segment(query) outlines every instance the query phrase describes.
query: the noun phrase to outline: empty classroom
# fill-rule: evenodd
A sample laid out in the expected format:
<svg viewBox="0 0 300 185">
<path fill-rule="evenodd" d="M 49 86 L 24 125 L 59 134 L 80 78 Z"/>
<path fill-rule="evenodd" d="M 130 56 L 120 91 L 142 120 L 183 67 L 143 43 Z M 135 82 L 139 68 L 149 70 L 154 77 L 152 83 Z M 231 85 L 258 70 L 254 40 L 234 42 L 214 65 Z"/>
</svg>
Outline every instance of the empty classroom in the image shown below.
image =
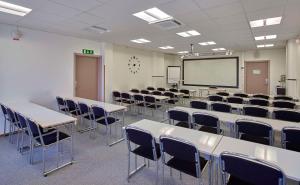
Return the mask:
<svg viewBox="0 0 300 185">
<path fill-rule="evenodd" d="M 200 185 L 300 185 L 300 0 L 0 0 L 0 185 Z"/>
</svg>

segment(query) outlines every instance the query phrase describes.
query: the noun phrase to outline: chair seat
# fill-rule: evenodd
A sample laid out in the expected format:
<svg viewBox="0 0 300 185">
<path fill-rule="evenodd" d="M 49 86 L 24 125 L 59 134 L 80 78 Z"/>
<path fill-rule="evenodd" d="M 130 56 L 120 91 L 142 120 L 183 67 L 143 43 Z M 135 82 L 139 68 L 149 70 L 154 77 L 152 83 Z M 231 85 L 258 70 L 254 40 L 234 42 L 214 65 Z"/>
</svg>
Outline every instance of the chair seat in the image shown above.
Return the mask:
<svg viewBox="0 0 300 185">
<path fill-rule="evenodd" d="M 168 104 L 175 104 L 177 102 L 174 100 L 168 100 L 168 102 L 167 100 Z"/>
<path fill-rule="evenodd" d="M 49 129 L 45 131 L 46 130 L 41 129 L 41 134 L 43 135 L 54 131 L 57 129 Z M 36 137 L 40 134 L 37 133 L 33 133 L 33 137 Z M 28 136 L 29 134 L 27 130 L 26 129 L 25 132 Z"/>
<path fill-rule="evenodd" d="M 180 127 L 189 128 L 189 124 L 186 122 L 179 122 L 176 124 L 175 125 Z"/>
<path fill-rule="evenodd" d="M 154 160 L 153 152 L 151 147 L 148 147 L 140 146 L 138 147 L 131 152 L 139 156 L 141 156 L 148 159 L 153 160 Z M 159 159 L 161 155 L 160 151 L 160 147 L 159 144 L 155 143 L 157 144 L 155 144 L 156 150 L 157 159 Z"/>
<path fill-rule="evenodd" d="M 137 103 L 136 106 L 144 107 L 145 106 L 144 103 Z"/>
<path fill-rule="evenodd" d="M 119 121 L 119 119 L 112 117 L 107 117 L 107 124 L 109 125 L 114 123 L 118 121 Z M 106 125 L 106 122 L 104 118 L 99 120 L 96 122 L 103 125 Z"/>
<path fill-rule="evenodd" d="M 90 120 L 94 120 L 94 118 L 93 114 L 88 115 L 84 116 L 84 118 Z"/>
<path fill-rule="evenodd" d="M 74 115 L 75 116 L 79 116 L 80 115 L 80 111 L 78 110 L 69 110 L 70 114 Z"/>
<path fill-rule="evenodd" d="M 168 166 L 172 168 L 180 171 L 187 174 L 192 176 L 197 177 L 196 168 L 196 163 L 183 160 L 175 158 L 171 158 L 166 164 Z M 203 157 L 200 157 L 200 164 L 201 172 L 207 163 L 207 159 L 206 161 Z"/>
<path fill-rule="evenodd" d="M 228 185 L 254 185 L 249 183 L 248 183 L 236 177 L 231 175 L 227 184 Z"/>
<path fill-rule="evenodd" d="M 262 144 L 267 145 L 269 145 L 269 141 L 268 138 L 259 137 L 246 134 L 242 134 L 240 139 L 248 141 Z"/>
<path fill-rule="evenodd" d="M 148 109 L 149 108 L 154 108 L 152 109 L 159 108 L 161 107 L 161 105 L 147 104 Z"/>
<path fill-rule="evenodd" d="M 122 103 L 130 104 L 134 104 L 134 101 L 132 100 L 124 100 L 123 98 Z"/>
<path fill-rule="evenodd" d="M 300 144 L 298 144 L 292 143 L 294 144 L 287 142 L 286 145 L 286 149 L 298 152 L 300 152 Z"/>
<path fill-rule="evenodd" d="M 199 130 L 200 131 L 211 133 L 216 134 L 218 134 L 217 129 L 218 128 L 206 126 L 202 126 Z M 222 132 L 221 128 L 220 130 L 220 134 Z"/>
<path fill-rule="evenodd" d="M 57 142 L 57 133 L 53 133 L 48 135 L 43 136 L 42 135 L 43 139 L 45 145 L 49 145 Z M 62 132 L 59 132 L 59 138 L 58 136 L 59 141 L 62 140 L 63 140 L 70 137 L 70 136 Z M 37 140 L 37 142 L 41 143 L 41 142 L 40 138 L 35 139 Z"/>
<path fill-rule="evenodd" d="M 60 111 L 67 112 L 69 110 L 66 108 L 60 108 Z"/>
</svg>

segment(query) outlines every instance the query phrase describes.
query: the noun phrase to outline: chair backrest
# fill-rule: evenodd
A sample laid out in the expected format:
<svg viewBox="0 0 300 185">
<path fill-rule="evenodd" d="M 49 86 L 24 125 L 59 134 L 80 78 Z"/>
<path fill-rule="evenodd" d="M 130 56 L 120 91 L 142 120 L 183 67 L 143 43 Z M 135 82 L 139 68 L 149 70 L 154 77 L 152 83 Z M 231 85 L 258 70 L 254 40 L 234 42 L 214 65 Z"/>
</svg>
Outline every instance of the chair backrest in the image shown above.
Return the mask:
<svg viewBox="0 0 300 185">
<path fill-rule="evenodd" d="M 150 94 L 148 90 L 141 90 L 141 93 L 144 94 Z"/>
<path fill-rule="evenodd" d="M 131 99 L 131 97 L 129 93 L 124 92 L 122 93 L 121 94 L 121 98 L 123 99 L 127 99 L 127 100 Z"/>
<path fill-rule="evenodd" d="M 243 109 L 243 114 L 245 115 L 259 117 L 268 117 L 268 110 L 262 107 L 252 106 L 244 106 Z"/>
<path fill-rule="evenodd" d="M 165 88 L 157 88 L 158 91 L 165 91 Z"/>
<path fill-rule="evenodd" d="M 244 119 L 240 119 L 236 121 L 236 137 L 239 138 L 241 134 L 245 134 L 257 137 L 268 138 L 269 138 L 269 144 L 272 145 L 273 143 L 273 131 L 272 127 L 268 124 L 261 122 L 252 120 Z"/>
<path fill-rule="evenodd" d="M 182 139 L 176 138 L 170 136 L 166 136 L 162 135 L 159 139 L 162 153 L 164 159 L 164 153 L 166 153 L 172 157 L 184 161 L 188 162 L 199 163 L 199 153 L 196 147 L 191 143 Z"/>
<path fill-rule="evenodd" d="M 2 104 L 0 104 L 3 115 L 6 116 L 7 114 L 7 108 Z"/>
<path fill-rule="evenodd" d="M 230 113 L 232 109 L 231 110 L 231 105 L 224 103 L 215 102 L 211 104 L 211 109 L 215 111 L 221 112 L 225 112 Z"/>
<path fill-rule="evenodd" d="M 276 96 L 275 95 L 274 100 L 280 100 L 293 101 L 293 98 L 289 96 Z"/>
<path fill-rule="evenodd" d="M 268 95 L 260 94 L 254 94 L 252 97 L 256 98 L 260 98 L 268 100 L 270 97 Z"/>
<path fill-rule="evenodd" d="M 139 94 L 134 94 L 136 95 L 133 95 L 134 100 L 136 101 L 143 102 L 144 100 L 144 96 Z"/>
<path fill-rule="evenodd" d="M 189 113 L 186 112 L 181 110 L 169 110 L 168 113 L 168 118 L 171 120 L 186 122 L 190 122 L 190 117 Z"/>
<path fill-rule="evenodd" d="M 75 103 L 76 102 L 70 99 L 67 99 L 65 100 L 68 111 L 72 111 L 77 109 L 78 105 Z"/>
<path fill-rule="evenodd" d="M 6 109 L 7 111 L 8 118 L 10 122 L 15 123 L 17 120 L 18 122 L 15 112 L 11 110 L 11 109 L 7 107 Z"/>
<path fill-rule="evenodd" d="M 162 94 L 162 92 L 160 91 L 153 91 L 152 94 L 155 95 L 161 96 Z"/>
<path fill-rule="evenodd" d="M 229 93 L 227 92 L 218 92 L 215 94 L 222 96 L 229 96 Z"/>
<path fill-rule="evenodd" d="M 58 106 L 60 107 L 61 106 L 65 106 L 65 104 L 66 104 L 64 99 L 61 97 L 57 96 L 56 98 Z"/>
<path fill-rule="evenodd" d="M 283 127 L 281 134 L 282 132 L 281 142 L 282 140 L 282 147 L 288 149 L 288 150 L 292 150 L 298 152 L 300 152 L 300 127 L 285 127 L 284 129 Z"/>
<path fill-rule="evenodd" d="M 164 95 L 165 96 L 172 98 L 176 97 L 174 96 L 176 95 L 172 92 L 165 92 Z"/>
<path fill-rule="evenodd" d="M 121 93 L 118 91 L 113 91 L 112 93 L 114 98 L 121 98 Z"/>
<path fill-rule="evenodd" d="M 126 128 L 125 126 L 125 131 L 127 140 L 130 148 L 130 143 L 128 142 L 131 142 L 140 146 L 149 147 L 147 148 L 153 147 L 155 142 L 153 136 L 148 131 L 142 130 L 142 129 L 131 126 L 127 126 Z"/>
<path fill-rule="evenodd" d="M 107 114 L 104 108 L 100 107 L 101 106 L 92 105 L 91 107 L 94 119 L 96 120 L 100 118 L 106 119 L 107 118 Z"/>
<path fill-rule="evenodd" d="M 87 104 L 82 102 L 78 102 L 78 107 L 81 114 L 85 114 L 90 113 L 90 109 L 88 105 Z"/>
<path fill-rule="evenodd" d="M 190 105 L 192 108 L 201 109 L 208 109 L 208 105 L 207 102 L 201 101 L 192 101 L 191 100 Z"/>
<path fill-rule="evenodd" d="M 276 119 L 287 121 L 296 122 L 300 122 L 300 112 L 296 111 L 288 110 L 274 110 L 273 112 L 275 120 Z"/>
<path fill-rule="evenodd" d="M 147 96 L 149 95 L 145 96 L 144 95 L 144 99 L 146 103 L 155 104 L 156 102 L 156 101 L 155 97 L 151 96 Z"/>
<path fill-rule="evenodd" d="M 249 100 L 249 103 L 252 105 L 267 106 L 269 106 L 269 101 L 265 99 L 257 98 L 253 98 Z"/>
<path fill-rule="evenodd" d="M 134 93 L 139 93 L 139 90 L 137 89 L 131 89 L 130 91 Z"/>
<path fill-rule="evenodd" d="M 243 104 L 243 98 L 239 97 L 231 96 L 233 97 L 228 97 L 227 100 L 228 103 L 234 103 L 239 104 Z"/>
<path fill-rule="evenodd" d="M 285 185 L 285 176 L 281 169 L 275 166 L 263 161 L 245 156 L 245 155 L 223 152 L 220 157 L 221 158 L 221 162 L 223 178 L 223 183 L 226 179 L 227 173 L 243 181 L 247 182 L 247 184 L 256 185 Z"/>
<path fill-rule="evenodd" d="M 181 89 L 180 92 L 186 94 L 184 95 L 189 95 L 190 93 L 188 89 Z"/>
<path fill-rule="evenodd" d="M 18 124 L 20 128 L 26 128 L 27 126 L 26 120 L 27 121 L 25 117 L 19 113 L 16 112 L 17 119 L 19 120 L 19 124 Z"/>
<path fill-rule="evenodd" d="M 297 106 L 296 105 L 294 102 L 282 100 L 275 100 L 277 101 L 273 101 L 273 106 L 275 107 L 282 108 L 286 108 L 293 109 Z"/>
<path fill-rule="evenodd" d="M 245 98 L 248 98 L 248 94 L 242 93 L 235 93 L 234 96 Z"/>
<path fill-rule="evenodd" d="M 154 91 L 156 89 L 153 87 L 147 87 L 147 90 Z"/>
<path fill-rule="evenodd" d="M 217 128 L 218 129 L 218 133 L 220 133 L 220 125 L 219 118 L 213 115 L 208 114 L 204 113 L 193 113 L 192 118 L 192 123 L 204 126 L 213 127 Z"/>
<path fill-rule="evenodd" d="M 211 101 L 223 101 L 223 97 L 218 95 L 211 95 L 207 97 L 209 98 L 208 99 Z"/>
<path fill-rule="evenodd" d="M 42 128 L 34 121 L 28 118 L 27 118 L 26 122 L 29 133 L 30 136 L 33 137 L 39 137 L 41 140 L 43 145 L 43 140 L 41 136 L 41 134 Z"/>
<path fill-rule="evenodd" d="M 172 89 L 169 89 L 170 92 L 178 92 L 178 89 L 170 88 Z"/>
</svg>

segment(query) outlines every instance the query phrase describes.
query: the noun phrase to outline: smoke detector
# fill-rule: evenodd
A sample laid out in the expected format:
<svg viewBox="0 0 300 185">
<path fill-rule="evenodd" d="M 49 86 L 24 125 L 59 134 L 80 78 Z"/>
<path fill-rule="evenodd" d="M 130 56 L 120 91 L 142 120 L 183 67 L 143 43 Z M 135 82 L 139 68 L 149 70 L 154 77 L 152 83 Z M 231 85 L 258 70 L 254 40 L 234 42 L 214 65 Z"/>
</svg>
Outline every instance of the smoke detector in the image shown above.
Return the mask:
<svg viewBox="0 0 300 185">
<path fill-rule="evenodd" d="M 107 29 L 99 26 L 97 26 L 93 25 L 95 26 L 91 26 L 87 28 L 86 29 L 86 30 L 94 33 L 102 34 L 106 32 L 110 32 L 111 31 Z"/>
</svg>

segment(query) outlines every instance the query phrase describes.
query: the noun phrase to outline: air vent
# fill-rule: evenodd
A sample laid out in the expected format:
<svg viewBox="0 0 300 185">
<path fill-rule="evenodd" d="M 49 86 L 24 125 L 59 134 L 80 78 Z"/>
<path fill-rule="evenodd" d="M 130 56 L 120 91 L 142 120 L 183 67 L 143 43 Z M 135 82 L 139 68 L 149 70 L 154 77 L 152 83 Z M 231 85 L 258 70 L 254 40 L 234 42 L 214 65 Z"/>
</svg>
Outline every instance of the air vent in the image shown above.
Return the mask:
<svg viewBox="0 0 300 185">
<path fill-rule="evenodd" d="M 168 30 L 177 28 L 181 26 L 182 24 L 178 21 L 174 19 L 169 19 L 171 20 L 166 20 L 158 22 L 152 23 L 154 25 L 164 30 Z"/>
<path fill-rule="evenodd" d="M 107 29 L 99 26 L 92 26 L 87 28 L 86 29 L 86 30 L 92 32 L 100 34 L 102 34 L 106 32 L 107 32 L 111 31 Z"/>
</svg>

